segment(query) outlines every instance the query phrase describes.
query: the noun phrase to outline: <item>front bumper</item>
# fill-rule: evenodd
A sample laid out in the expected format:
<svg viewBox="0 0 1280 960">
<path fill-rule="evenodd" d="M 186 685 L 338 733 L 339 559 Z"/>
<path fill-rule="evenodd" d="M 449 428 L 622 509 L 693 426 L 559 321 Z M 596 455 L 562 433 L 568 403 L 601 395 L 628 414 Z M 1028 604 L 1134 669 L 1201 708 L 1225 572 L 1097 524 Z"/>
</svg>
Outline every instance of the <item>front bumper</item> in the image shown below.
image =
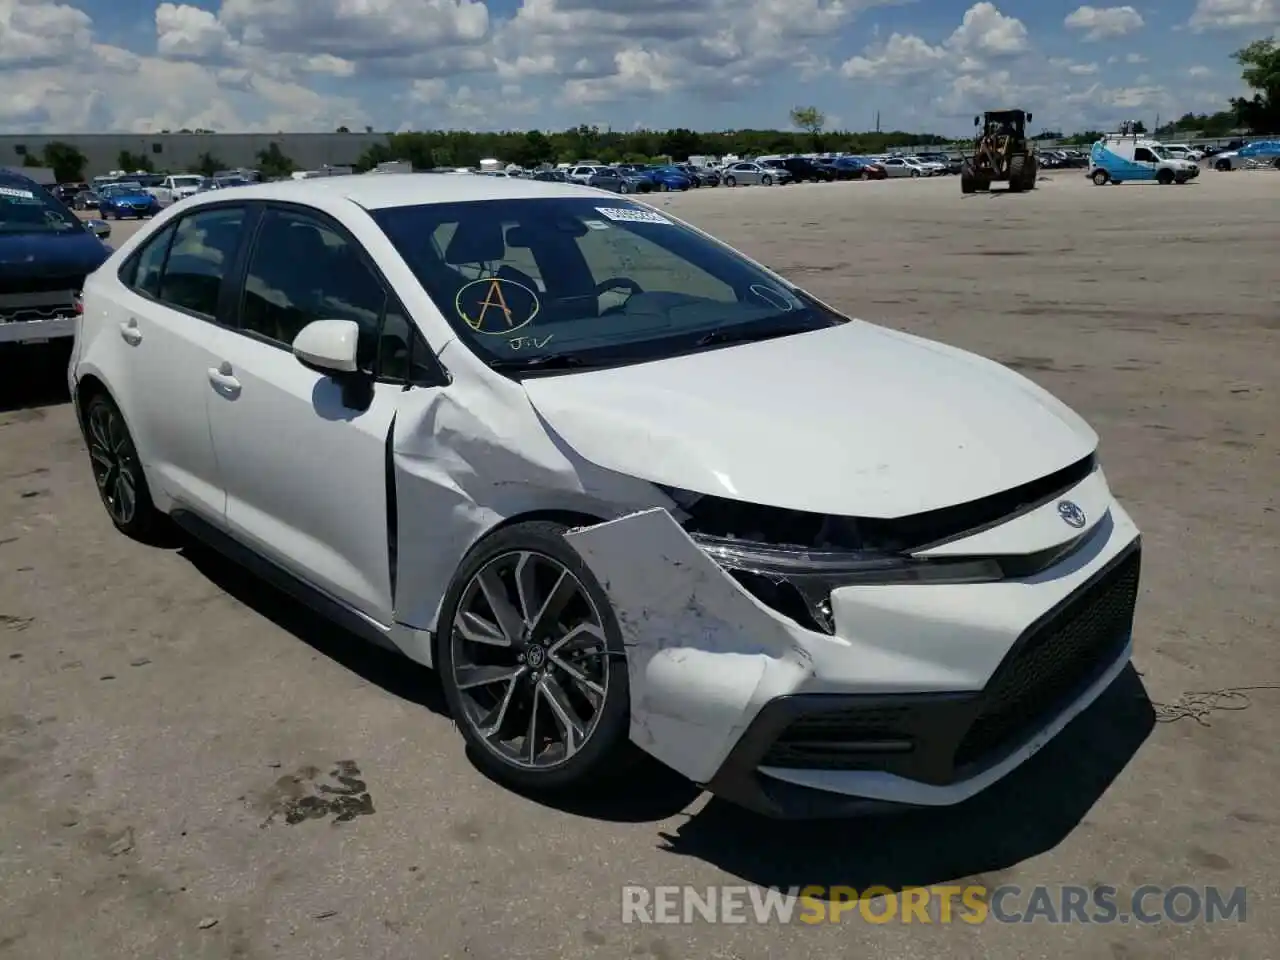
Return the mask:
<svg viewBox="0 0 1280 960">
<path fill-rule="evenodd" d="M 1011 772 L 1056 735 L 1103 692 L 1128 664 L 1140 562 L 1139 531 L 1112 497 L 1099 471 L 1065 494 L 1094 518 L 1066 557 L 1031 577 L 990 583 L 872 585 L 842 588 L 831 594 L 837 636 L 809 631 L 756 600 L 706 555 L 665 510 L 655 509 L 567 534 L 612 599 L 626 647 L 631 690 L 632 739 L 650 754 L 716 794 L 773 817 L 840 815 L 891 805 L 951 805 L 967 799 Z M 947 545 L 948 552 L 1028 553 L 1064 536 L 1054 500 L 1004 525 Z"/>
</svg>

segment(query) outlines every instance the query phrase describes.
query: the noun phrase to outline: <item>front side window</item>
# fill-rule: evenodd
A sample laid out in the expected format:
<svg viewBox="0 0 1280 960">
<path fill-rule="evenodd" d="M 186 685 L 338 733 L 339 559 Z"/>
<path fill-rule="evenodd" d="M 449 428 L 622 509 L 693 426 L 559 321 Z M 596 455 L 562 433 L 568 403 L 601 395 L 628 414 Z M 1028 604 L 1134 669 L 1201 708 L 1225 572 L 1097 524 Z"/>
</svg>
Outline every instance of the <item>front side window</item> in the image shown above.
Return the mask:
<svg viewBox="0 0 1280 960">
<path fill-rule="evenodd" d="M 312 321 L 323 319 L 353 320 L 359 325 L 358 359 L 362 369 L 371 370 L 377 354 L 378 329 L 386 303 L 386 291 L 381 281 L 363 260 L 355 244 L 322 219 L 295 211 L 269 210 L 264 214 L 248 264 L 239 327 L 285 347 L 290 346 L 299 332 Z"/>
<path fill-rule="evenodd" d="M 622 199 L 540 198 L 422 205 L 373 211 L 373 216 L 456 332 L 482 359 L 505 368 L 552 368 L 557 357 L 566 363 L 609 364 L 656 358 L 720 343 L 798 332 L 845 321 L 791 285 L 778 281 L 736 253 L 644 206 Z"/>
<path fill-rule="evenodd" d="M 216 315 L 223 282 L 239 243 L 245 215 L 244 208 L 234 207 L 200 211 L 187 215 L 177 225 L 159 286 L 158 299 L 173 306 L 211 318 Z"/>
<path fill-rule="evenodd" d="M 64 233 L 84 230 L 83 224 L 59 202 L 41 188 L 34 186 L 19 179 L 0 179 L 0 234 L 35 233 Z"/>
</svg>

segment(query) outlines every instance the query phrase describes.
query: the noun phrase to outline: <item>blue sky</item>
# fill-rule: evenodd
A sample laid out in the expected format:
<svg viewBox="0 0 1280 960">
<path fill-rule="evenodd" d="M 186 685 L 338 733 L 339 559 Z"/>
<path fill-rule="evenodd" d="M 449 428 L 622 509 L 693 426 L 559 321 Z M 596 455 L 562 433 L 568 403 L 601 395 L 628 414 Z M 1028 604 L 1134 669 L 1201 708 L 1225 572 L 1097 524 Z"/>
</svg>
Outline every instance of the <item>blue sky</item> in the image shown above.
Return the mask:
<svg viewBox="0 0 1280 960">
<path fill-rule="evenodd" d="M 1070 129 L 1217 109 L 1242 89 L 1231 51 L 1280 30 L 1280 0 L 1185 0 L 1092 6 L 1058 0 L 385 0 L 60 0 L 0 0 L 0 129 L 10 131 L 153 130 L 200 126 L 220 130 L 328 130 L 340 125 L 375 128 L 559 129 L 579 122 L 624 128 L 686 126 L 703 129 L 787 126 L 790 107 L 814 104 L 839 128 L 869 129 L 878 110 L 884 127 L 966 133 L 973 111 L 1002 104 L 1033 109 L 1039 126 Z"/>
</svg>

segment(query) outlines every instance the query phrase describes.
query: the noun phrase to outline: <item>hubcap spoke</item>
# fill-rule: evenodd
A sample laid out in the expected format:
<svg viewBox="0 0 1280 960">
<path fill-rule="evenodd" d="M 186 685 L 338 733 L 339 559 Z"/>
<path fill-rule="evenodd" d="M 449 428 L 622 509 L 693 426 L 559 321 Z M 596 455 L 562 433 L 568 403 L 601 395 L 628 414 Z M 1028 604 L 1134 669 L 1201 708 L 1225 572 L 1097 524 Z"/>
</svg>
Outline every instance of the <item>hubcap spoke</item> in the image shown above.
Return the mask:
<svg viewBox="0 0 1280 960">
<path fill-rule="evenodd" d="M 479 666 L 458 668 L 458 688 L 463 690 L 486 686 L 504 682 L 512 682 L 524 672 L 525 667 Z"/>
<path fill-rule="evenodd" d="M 549 592 L 544 602 L 529 623 L 529 634 L 532 639 L 542 638 L 557 621 L 568 605 L 578 593 L 580 588 L 575 578 L 566 571 L 562 570 L 555 584 Z"/>
<path fill-rule="evenodd" d="M 500 627 L 477 614 L 471 611 L 460 611 L 455 618 L 454 628 L 467 640 L 471 642 L 494 646 L 507 647 L 511 646 L 511 641 L 504 637 Z"/>
<path fill-rule="evenodd" d="M 509 643 L 518 641 L 522 637 L 524 623 L 520 614 L 508 597 L 506 587 L 498 577 L 496 570 L 486 569 L 479 574 L 479 585 L 503 635 Z"/>
<path fill-rule="evenodd" d="M 563 737 L 564 758 L 567 759 L 575 754 L 585 741 L 586 733 L 580 720 L 568 700 L 564 689 L 552 675 L 546 675 L 539 685 L 544 700 L 549 706 Z"/>
<path fill-rule="evenodd" d="M 515 695 L 518 684 L 514 678 L 508 684 L 497 706 L 486 715 L 479 731 L 483 737 L 487 739 L 497 734 L 502 728 Z"/>
</svg>

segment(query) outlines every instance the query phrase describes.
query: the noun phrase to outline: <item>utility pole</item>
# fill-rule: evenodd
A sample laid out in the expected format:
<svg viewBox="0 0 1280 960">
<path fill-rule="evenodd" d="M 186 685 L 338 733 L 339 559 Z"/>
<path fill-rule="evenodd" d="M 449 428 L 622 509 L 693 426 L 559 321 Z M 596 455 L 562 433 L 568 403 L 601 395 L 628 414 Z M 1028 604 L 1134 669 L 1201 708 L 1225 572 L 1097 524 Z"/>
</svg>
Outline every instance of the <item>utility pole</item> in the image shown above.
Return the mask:
<svg viewBox="0 0 1280 960">
<path fill-rule="evenodd" d="M 880 134 L 881 130 L 881 116 L 880 111 L 877 110 L 876 114 L 875 125 L 875 132 Z"/>
</svg>

